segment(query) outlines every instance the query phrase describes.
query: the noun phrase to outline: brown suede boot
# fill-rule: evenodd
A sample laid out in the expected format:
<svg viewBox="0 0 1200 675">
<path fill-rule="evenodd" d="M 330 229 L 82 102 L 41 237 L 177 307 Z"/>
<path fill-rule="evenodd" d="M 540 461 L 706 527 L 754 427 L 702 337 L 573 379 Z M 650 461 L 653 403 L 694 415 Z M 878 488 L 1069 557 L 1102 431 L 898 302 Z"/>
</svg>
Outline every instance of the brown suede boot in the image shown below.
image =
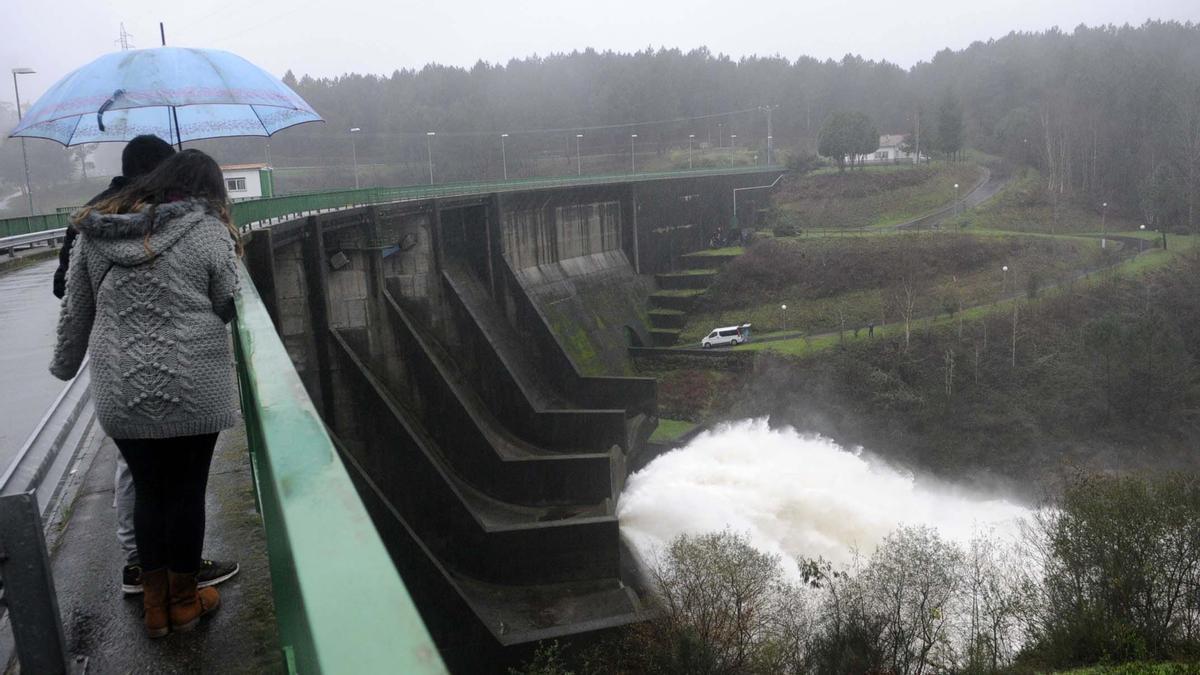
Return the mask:
<svg viewBox="0 0 1200 675">
<path fill-rule="evenodd" d="M 201 617 L 216 610 L 221 602 L 218 591 L 212 587 L 197 589 L 196 573 L 184 574 L 169 572 L 170 599 L 169 604 L 169 615 L 171 630 L 185 632 L 194 629 Z"/>
<path fill-rule="evenodd" d="M 169 634 L 168 603 L 169 584 L 167 568 L 162 568 L 154 571 L 144 571 L 142 575 L 144 616 L 145 629 L 149 638 L 160 638 Z"/>
</svg>

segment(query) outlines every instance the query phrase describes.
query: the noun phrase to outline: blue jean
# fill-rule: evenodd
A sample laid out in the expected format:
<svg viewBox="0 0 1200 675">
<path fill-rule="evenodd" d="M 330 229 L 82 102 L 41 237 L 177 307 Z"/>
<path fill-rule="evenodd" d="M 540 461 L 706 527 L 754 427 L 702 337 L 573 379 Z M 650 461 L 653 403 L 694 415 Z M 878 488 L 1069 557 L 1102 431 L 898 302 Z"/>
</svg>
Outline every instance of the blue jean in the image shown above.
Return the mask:
<svg viewBox="0 0 1200 675">
<path fill-rule="evenodd" d="M 116 510 L 117 538 L 125 557 L 126 564 L 137 564 L 139 560 L 135 535 L 134 515 L 136 494 L 132 475 L 124 458 L 118 450 L 114 483 L 114 506 Z"/>
</svg>

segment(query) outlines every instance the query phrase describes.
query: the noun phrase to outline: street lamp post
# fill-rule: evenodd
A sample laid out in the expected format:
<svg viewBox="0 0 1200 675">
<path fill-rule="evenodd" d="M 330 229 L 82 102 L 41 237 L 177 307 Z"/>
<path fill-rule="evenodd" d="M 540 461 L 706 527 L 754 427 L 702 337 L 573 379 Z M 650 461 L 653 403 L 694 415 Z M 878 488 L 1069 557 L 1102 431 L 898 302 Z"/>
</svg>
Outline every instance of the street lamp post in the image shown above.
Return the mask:
<svg viewBox="0 0 1200 675">
<path fill-rule="evenodd" d="M 635 145 L 638 134 L 634 133 L 635 134 L 631 134 L 631 173 L 636 173 L 636 162 Z"/>
<path fill-rule="evenodd" d="M 772 113 L 774 108 L 779 107 L 776 105 L 766 105 L 764 106 L 759 106 L 759 110 L 765 112 L 767 125 L 766 164 L 770 166 L 772 154 L 773 129 L 772 126 Z"/>
<path fill-rule="evenodd" d="M 34 215 L 34 209 L 25 141 L 22 136 L 21 143 L 21 147 L 25 181 L 26 194 L 29 213 L 31 217 Z M 18 122 L 22 120 L 22 114 L 17 75 L 34 74 L 36 71 L 31 68 L 25 67 L 12 68 L 12 73 L 15 93 Z"/>
<path fill-rule="evenodd" d="M 1102 202 L 1102 249 L 1106 248 L 1106 216 L 1107 202 Z"/>
<path fill-rule="evenodd" d="M 959 210 L 959 183 L 954 184 L 955 193 L 954 214 L 957 215 Z"/>
<path fill-rule="evenodd" d="M 1139 253 L 1144 252 L 1145 245 L 1144 247 L 1145 242 L 1144 238 L 1139 238 Z M 1146 228 L 1145 224 L 1139 225 L 1139 229 L 1143 234 Z"/>
<path fill-rule="evenodd" d="M 581 134 L 576 134 L 577 165 L 577 175 L 581 175 L 581 163 L 580 144 L 583 134 L 579 133 Z"/>
<path fill-rule="evenodd" d="M 504 180 L 508 180 L 507 171 L 506 156 L 505 143 L 505 139 L 510 135 L 507 133 L 502 133 L 500 137 L 501 141 L 502 156 L 503 176 Z"/>
<path fill-rule="evenodd" d="M 730 157 L 731 167 L 734 162 L 736 141 L 737 135 L 735 134 L 730 134 Z"/>
<path fill-rule="evenodd" d="M 434 182 L 434 174 L 432 158 L 431 143 L 432 139 L 437 133 L 431 131 L 426 133 L 427 143 L 427 150 L 429 174 L 429 181 L 431 186 Z"/>
<path fill-rule="evenodd" d="M 689 134 L 689 151 L 688 155 L 689 163 L 689 170 L 693 168 L 693 145 L 695 137 L 695 134 Z"/>
<path fill-rule="evenodd" d="M 1003 275 L 1002 296 L 1006 293 L 1007 289 L 1007 274 L 1009 267 L 1005 264 L 1002 268 Z"/>
<path fill-rule="evenodd" d="M 787 304 L 781 304 L 780 309 L 781 310 L 780 317 L 780 325 L 779 327 L 782 331 L 785 327 L 786 322 L 785 319 L 785 313 L 787 309 Z"/>
<path fill-rule="evenodd" d="M 355 134 L 361 132 L 361 128 L 357 127 L 349 128 L 352 142 L 352 153 L 354 169 L 354 177 L 355 189 L 360 189 L 359 176 L 359 170 L 357 161 L 356 146 L 356 141 Z"/>
</svg>

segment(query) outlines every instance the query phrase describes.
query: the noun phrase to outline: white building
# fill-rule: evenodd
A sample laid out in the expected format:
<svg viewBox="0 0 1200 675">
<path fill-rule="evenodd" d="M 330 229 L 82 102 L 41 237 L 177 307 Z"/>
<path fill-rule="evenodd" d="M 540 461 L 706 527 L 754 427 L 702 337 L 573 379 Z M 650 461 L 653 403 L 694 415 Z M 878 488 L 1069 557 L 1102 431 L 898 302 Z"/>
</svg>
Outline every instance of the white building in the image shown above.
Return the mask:
<svg viewBox="0 0 1200 675">
<path fill-rule="evenodd" d="M 224 176 L 229 199 L 234 200 L 240 200 L 274 196 L 273 176 L 271 167 L 263 163 L 250 163 L 248 164 L 236 164 L 220 166 Z"/>
<path fill-rule="evenodd" d="M 902 149 L 906 135 L 898 134 L 881 135 L 878 149 L 864 158 L 869 162 L 887 163 L 906 162 L 910 163 L 914 161 L 915 153 L 909 152 Z M 922 159 L 927 158 L 922 153 Z"/>
<path fill-rule="evenodd" d="M 855 164 L 859 162 L 866 164 L 899 163 L 914 163 L 915 153 L 905 151 L 901 148 L 904 144 L 905 135 L 901 134 L 880 135 L 879 146 L 875 151 L 862 156 L 846 157 L 847 164 Z M 928 155 L 921 153 L 922 161 L 928 161 Z"/>
</svg>

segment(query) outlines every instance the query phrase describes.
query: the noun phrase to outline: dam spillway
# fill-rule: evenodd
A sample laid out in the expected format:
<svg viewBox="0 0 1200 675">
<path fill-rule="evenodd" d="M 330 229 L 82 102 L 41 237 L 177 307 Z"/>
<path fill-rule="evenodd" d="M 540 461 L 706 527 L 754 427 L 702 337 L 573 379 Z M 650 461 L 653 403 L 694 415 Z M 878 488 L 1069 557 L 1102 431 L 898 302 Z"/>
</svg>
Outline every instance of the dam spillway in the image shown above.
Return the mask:
<svg viewBox="0 0 1200 675">
<path fill-rule="evenodd" d="M 477 658 L 494 664 L 497 653 L 542 639 L 618 627 L 647 615 L 633 559 L 621 544 L 615 505 L 629 469 L 646 450 L 646 440 L 656 425 L 656 381 L 630 376 L 626 346 L 652 342 L 645 311 L 654 273 L 675 271 L 682 255 L 703 247 L 712 232 L 730 222 L 732 188 L 759 184 L 778 171 L 534 190 L 390 203 L 310 216 L 254 231 L 247 246 L 246 264 L 306 389 L 313 399 L 431 633 L 447 660 Z"/>
</svg>

